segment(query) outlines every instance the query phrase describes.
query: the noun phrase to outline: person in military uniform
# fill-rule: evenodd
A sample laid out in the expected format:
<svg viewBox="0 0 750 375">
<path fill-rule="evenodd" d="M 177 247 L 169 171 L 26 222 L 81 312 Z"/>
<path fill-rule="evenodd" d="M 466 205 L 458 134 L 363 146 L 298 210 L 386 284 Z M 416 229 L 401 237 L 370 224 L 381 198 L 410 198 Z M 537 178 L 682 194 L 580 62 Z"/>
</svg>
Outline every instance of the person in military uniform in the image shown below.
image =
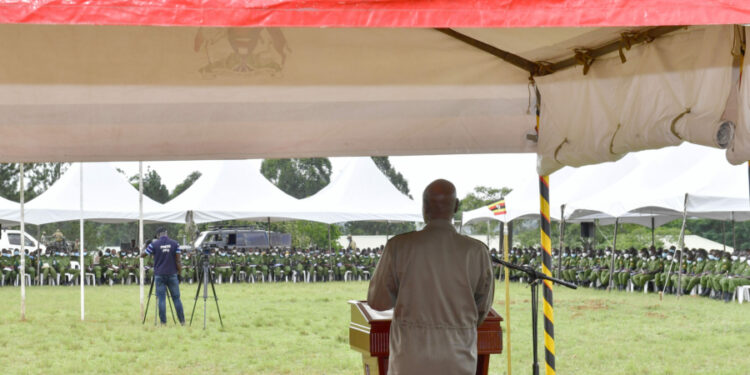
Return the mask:
<svg viewBox="0 0 750 375">
<path fill-rule="evenodd" d="M 348 235 L 347 238 L 349 242 L 348 243 L 347 250 L 349 250 L 353 251 L 358 249 L 356 242 L 353 240 L 352 235 Z"/>
<path fill-rule="evenodd" d="M 101 284 L 104 284 L 108 282 L 114 282 L 113 277 L 115 269 L 113 264 L 111 254 L 109 249 L 106 249 L 104 253 L 100 258 L 100 265 L 99 263 L 101 277 L 99 279 Z"/>
<path fill-rule="evenodd" d="M 746 254 L 743 251 L 742 255 L 731 255 L 731 264 L 729 272 L 719 281 L 722 292 L 722 297 L 725 302 L 731 302 L 734 292 L 737 287 L 750 284 L 750 262 L 747 262 Z"/>
<path fill-rule="evenodd" d="M 0 258 L 0 271 L 2 271 L 2 278 L 4 285 L 11 285 L 14 283 L 16 275 L 12 254 L 9 250 L 3 249 L 2 251 L 2 255 Z"/>
<path fill-rule="evenodd" d="M 61 250 L 65 248 L 64 244 L 65 238 L 63 234 L 60 230 L 59 228 L 53 233 L 53 237 L 54 241 L 56 247 Z"/>
<path fill-rule="evenodd" d="M 181 258 L 181 262 L 182 266 L 180 274 L 180 278 L 183 283 L 188 281 L 193 282 L 195 279 L 195 265 L 190 253 L 191 252 L 183 252 Z"/>
<path fill-rule="evenodd" d="M 237 281 L 241 280 L 240 277 L 243 271 L 245 275 L 249 275 L 248 271 L 247 262 L 246 250 L 242 249 L 235 249 L 231 255 L 231 260 L 232 268 L 233 280 Z"/>
<path fill-rule="evenodd" d="M 47 281 L 48 285 L 53 279 L 56 283 L 58 273 L 55 267 L 57 262 L 56 263 L 56 258 L 52 257 L 51 251 L 48 251 L 40 257 L 40 268 L 42 279 Z"/>
<path fill-rule="evenodd" d="M 225 247 L 224 248 L 215 252 L 211 256 L 211 263 L 213 267 L 214 271 L 214 276 L 218 283 L 218 277 L 221 276 L 221 282 L 229 282 L 232 271 L 231 264 L 231 260 L 227 253 L 228 249 L 229 248 Z"/>
</svg>

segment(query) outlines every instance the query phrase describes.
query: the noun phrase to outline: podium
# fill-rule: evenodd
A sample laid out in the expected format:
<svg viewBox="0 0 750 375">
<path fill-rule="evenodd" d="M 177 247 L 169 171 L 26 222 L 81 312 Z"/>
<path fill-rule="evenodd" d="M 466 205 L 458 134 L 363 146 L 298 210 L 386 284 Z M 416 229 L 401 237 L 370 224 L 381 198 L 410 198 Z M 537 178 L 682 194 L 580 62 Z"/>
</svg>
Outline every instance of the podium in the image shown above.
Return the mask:
<svg viewBox="0 0 750 375">
<path fill-rule="evenodd" d="M 364 371 L 364 375 L 387 375 L 389 350 L 389 332 L 393 312 L 390 310 L 381 312 L 370 308 L 366 301 L 349 301 L 351 308 L 351 319 L 349 329 L 349 335 L 350 347 L 362 354 Z M 476 375 L 487 375 L 489 366 L 490 354 L 497 354 L 502 352 L 502 329 L 499 323 L 504 319 L 492 308 L 485 320 L 477 329 L 477 348 L 478 358 Z"/>
</svg>

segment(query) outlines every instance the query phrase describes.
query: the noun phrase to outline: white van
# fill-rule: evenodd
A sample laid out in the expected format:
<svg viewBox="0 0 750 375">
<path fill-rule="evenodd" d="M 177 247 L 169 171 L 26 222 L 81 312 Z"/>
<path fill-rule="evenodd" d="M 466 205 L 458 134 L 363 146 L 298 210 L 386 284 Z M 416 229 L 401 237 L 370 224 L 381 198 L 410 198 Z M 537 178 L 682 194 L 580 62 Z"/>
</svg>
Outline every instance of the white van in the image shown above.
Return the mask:
<svg viewBox="0 0 750 375">
<path fill-rule="evenodd" d="M 14 230 L 2 229 L 0 232 L 0 249 L 20 250 L 21 246 L 20 239 L 20 230 Z M 32 236 L 27 233 L 25 235 L 25 249 L 29 251 L 29 252 L 38 248 L 41 248 L 42 250 L 46 250 L 46 246 L 42 244 Z"/>
</svg>

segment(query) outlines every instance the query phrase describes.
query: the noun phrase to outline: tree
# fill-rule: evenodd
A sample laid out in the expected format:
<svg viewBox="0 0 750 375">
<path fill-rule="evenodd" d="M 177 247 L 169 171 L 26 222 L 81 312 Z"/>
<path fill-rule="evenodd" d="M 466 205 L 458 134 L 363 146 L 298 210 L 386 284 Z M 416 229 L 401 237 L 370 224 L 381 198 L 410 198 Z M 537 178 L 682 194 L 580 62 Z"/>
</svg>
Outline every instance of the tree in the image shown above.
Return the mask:
<svg viewBox="0 0 750 375">
<path fill-rule="evenodd" d="M 261 173 L 271 182 L 284 192 L 296 198 L 301 199 L 308 197 L 316 193 L 329 183 L 332 170 L 329 158 L 304 158 L 302 159 L 265 159 L 262 164 L 261 169 Z"/>
<path fill-rule="evenodd" d="M 330 182 L 331 164 L 329 158 L 308 158 L 304 159 L 264 159 L 261 168 L 261 172 L 267 179 L 284 192 L 298 199 L 306 198 L 318 192 Z M 271 226 L 273 230 L 292 234 L 293 245 L 297 247 L 304 247 L 313 246 L 321 248 L 328 248 L 328 226 L 324 224 L 300 221 L 277 223 Z M 338 227 L 331 228 L 332 242 L 336 240 L 339 234 Z"/>
<path fill-rule="evenodd" d="M 170 196 L 169 192 L 165 185 L 161 181 L 161 176 L 154 170 L 148 168 L 146 173 L 143 176 L 143 194 L 155 201 L 162 204 L 167 202 Z M 131 184 L 137 189 L 139 190 L 138 175 L 133 175 L 130 179 Z"/>
<path fill-rule="evenodd" d="M 201 177 L 202 173 L 198 171 L 194 171 L 188 176 L 187 176 L 183 182 L 177 185 L 169 195 L 169 200 L 173 199 L 189 188 L 197 179 Z"/>
<path fill-rule="evenodd" d="M 398 222 L 394 223 L 376 222 L 362 221 L 360 222 L 349 222 L 345 224 L 346 234 L 359 235 L 378 235 L 389 234 L 394 235 L 409 232 L 415 230 L 415 223 L 407 222 Z M 372 157 L 373 161 L 379 169 L 400 192 L 413 199 L 410 193 L 408 182 L 401 173 L 397 172 L 391 164 L 387 156 Z"/>
<path fill-rule="evenodd" d="M 381 156 L 379 157 L 372 157 L 373 161 L 382 173 L 386 175 L 390 181 L 399 191 L 413 199 L 410 193 L 410 190 L 408 185 L 408 181 L 404 178 L 402 174 L 396 171 L 391 164 L 388 156 Z"/>
<path fill-rule="evenodd" d="M 27 202 L 39 195 L 56 182 L 65 171 L 70 163 L 28 163 L 24 164 L 26 182 L 24 198 Z M 0 196 L 10 200 L 16 201 L 20 201 L 19 182 L 20 165 L 17 163 L 2 163 L 0 166 Z"/>
</svg>

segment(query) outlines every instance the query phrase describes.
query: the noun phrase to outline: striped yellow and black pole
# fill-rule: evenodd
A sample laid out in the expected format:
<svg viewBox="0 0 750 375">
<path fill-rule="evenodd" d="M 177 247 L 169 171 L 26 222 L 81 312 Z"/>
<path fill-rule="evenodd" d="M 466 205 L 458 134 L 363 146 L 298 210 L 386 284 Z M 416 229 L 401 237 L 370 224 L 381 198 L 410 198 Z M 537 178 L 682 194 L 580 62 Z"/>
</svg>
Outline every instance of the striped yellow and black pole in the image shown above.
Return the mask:
<svg viewBox="0 0 750 375">
<path fill-rule="evenodd" d="M 552 266 L 551 231 L 550 214 L 549 176 L 539 176 L 539 182 L 540 204 L 540 229 L 542 252 L 542 272 L 548 276 L 552 276 L 551 270 Z M 544 324 L 544 339 L 545 351 L 546 375 L 555 375 L 555 353 L 554 330 L 553 295 L 553 286 L 551 282 L 547 280 L 543 280 L 543 302 Z M 538 98 L 536 112 L 537 132 L 539 128 L 540 118 L 539 100 Z"/>
</svg>

